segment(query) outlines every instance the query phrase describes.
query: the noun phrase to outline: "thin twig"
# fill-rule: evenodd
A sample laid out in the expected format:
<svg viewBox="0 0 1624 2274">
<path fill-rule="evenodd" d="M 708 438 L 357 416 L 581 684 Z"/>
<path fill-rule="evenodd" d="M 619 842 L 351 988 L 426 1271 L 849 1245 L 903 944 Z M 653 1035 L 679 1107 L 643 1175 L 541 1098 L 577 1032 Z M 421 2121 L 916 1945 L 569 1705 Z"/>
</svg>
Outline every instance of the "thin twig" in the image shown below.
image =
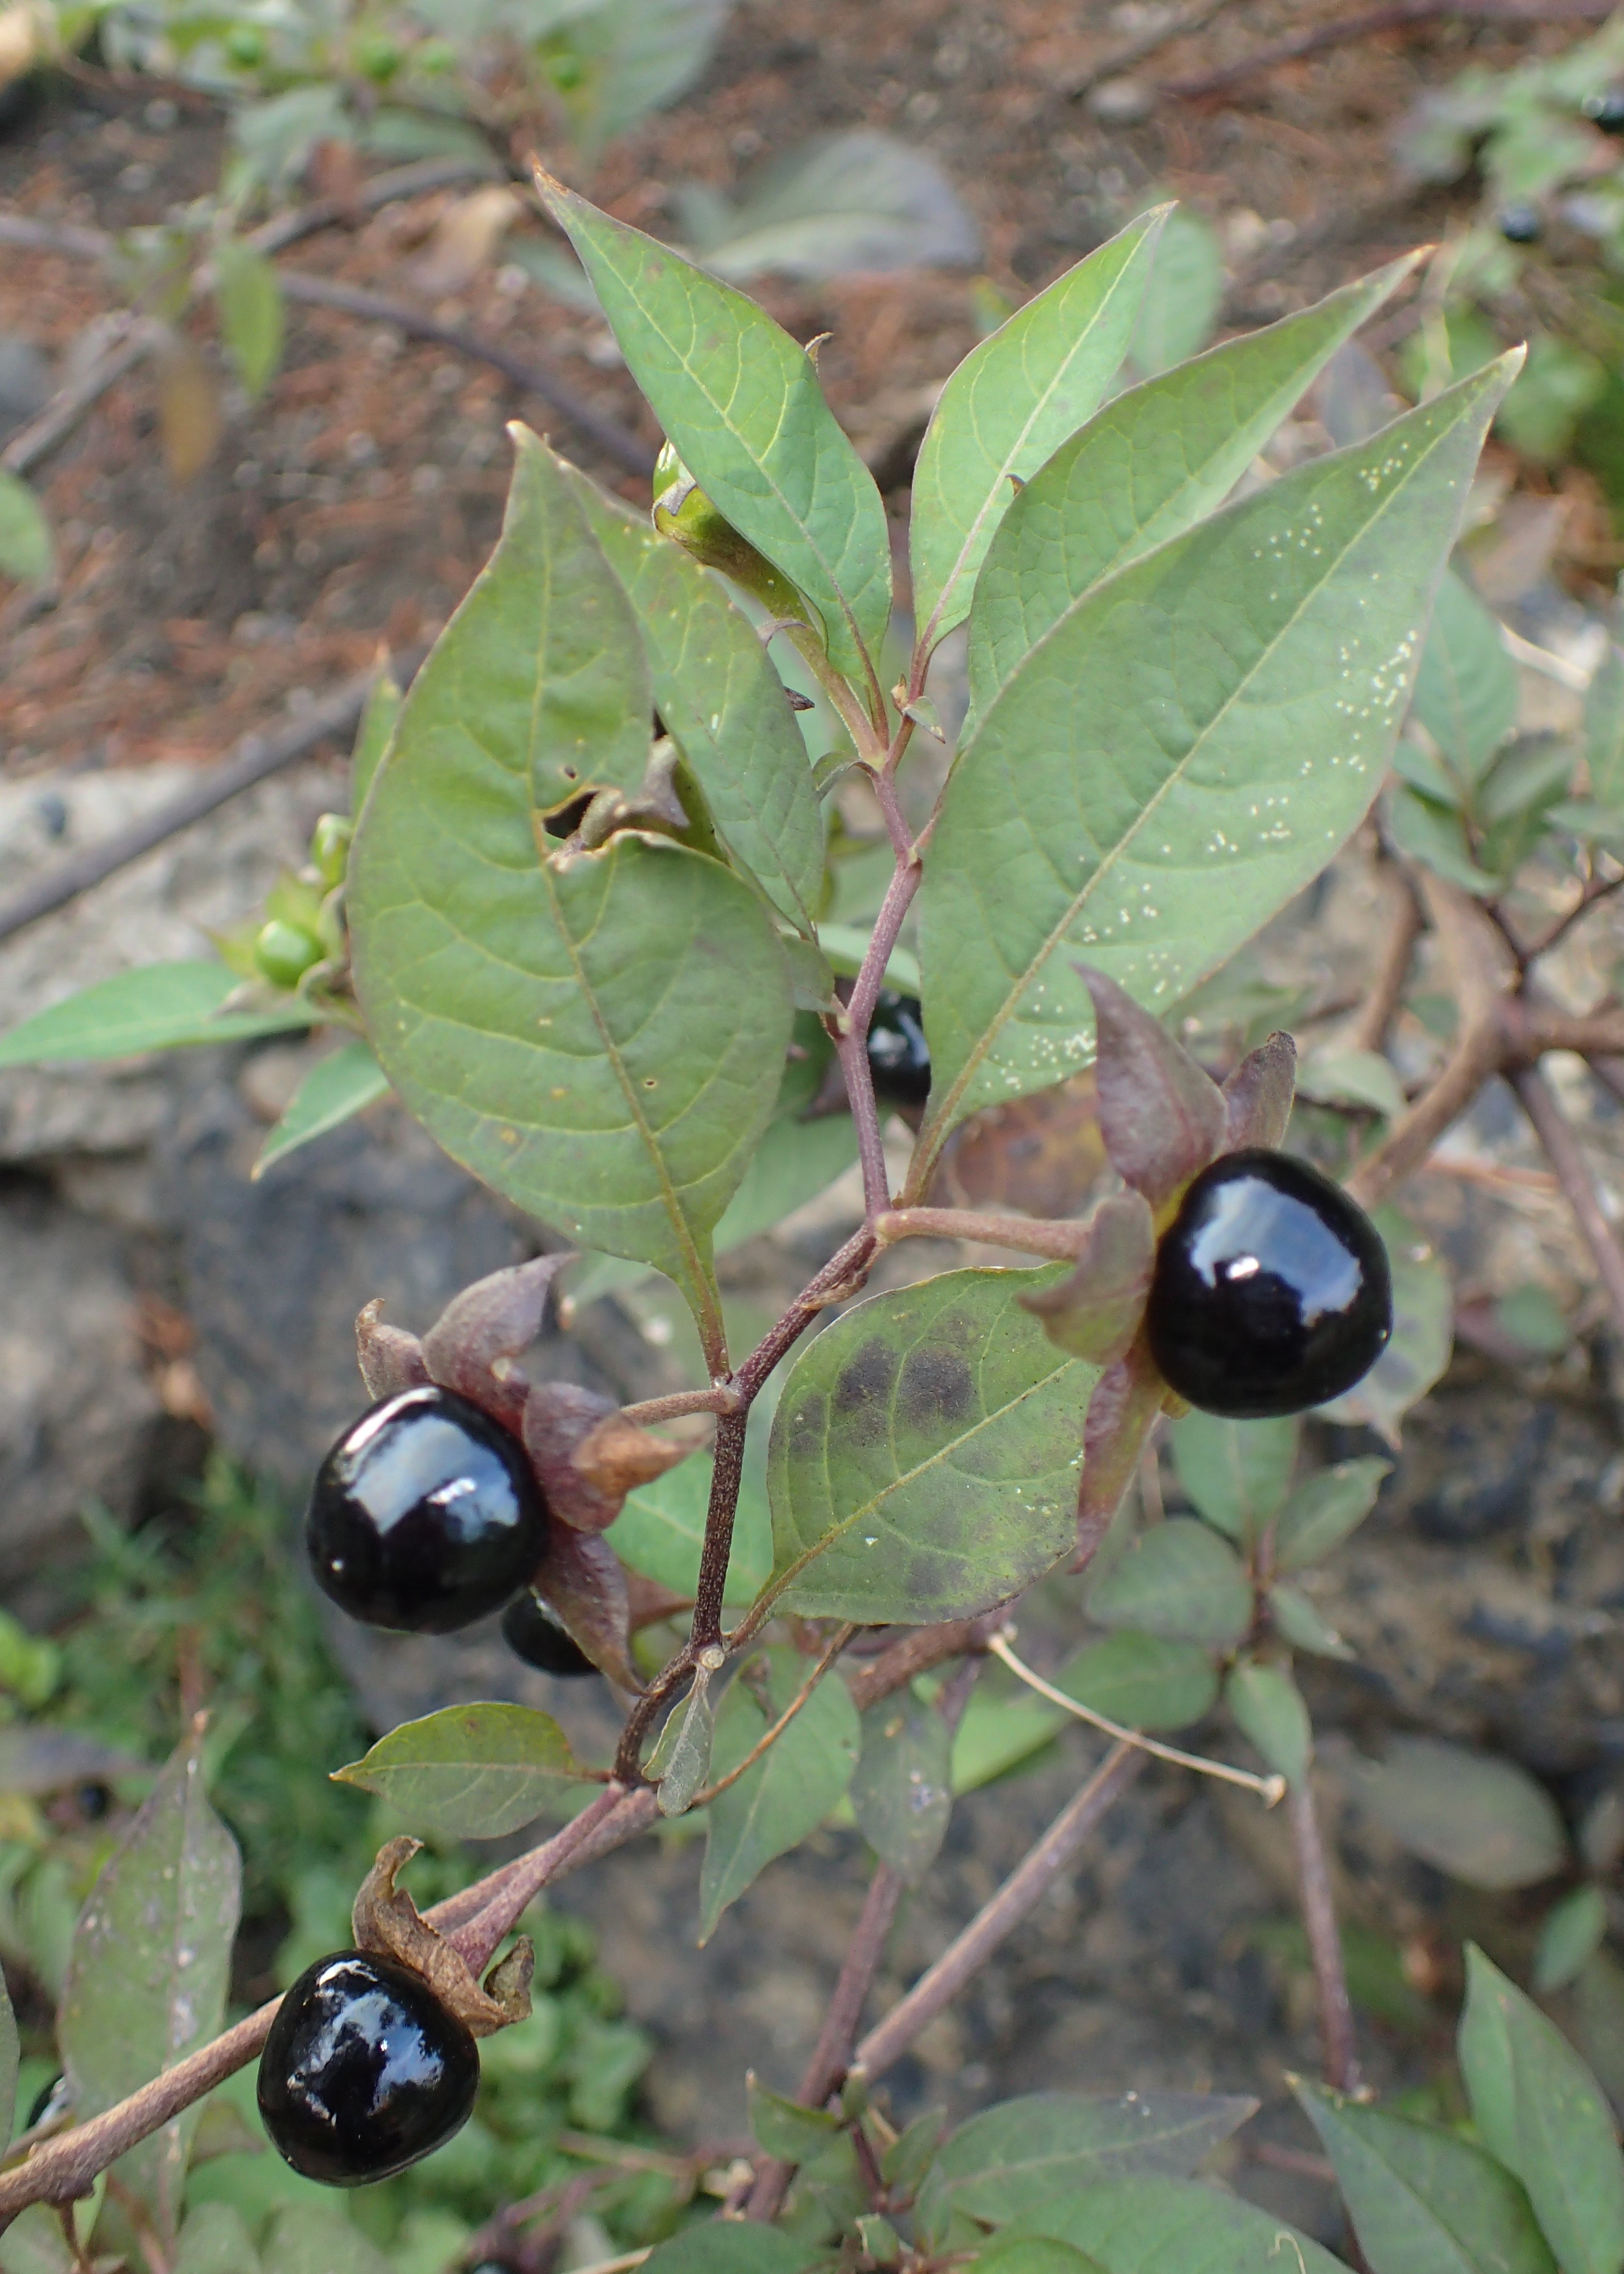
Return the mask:
<svg viewBox="0 0 1624 2274">
<path fill-rule="evenodd" d="M 706 1806 L 745 1774 L 778 1740 L 786 1728 L 798 1716 L 858 1629 L 853 1622 L 839 1627 L 786 1707 L 734 1768 L 696 1794 L 691 1805 L 696 1808 Z"/>
<path fill-rule="evenodd" d="M 1047 1893 L 1060 1871 L 1072 1860 L 1116 1799 L 1142 1771 L 1147 1756 L 1128 1744 L 1117 1744 L 991 1899 L 931 1968 L 856 2048 L 850 2071 L 871 2081 L 885 2072 L 959 1993 Z"/>
<path fill-rule="evenodd" d="M 100 399 L 150 353 L 159 328 L 148 320 L 136 320 L 112 340 L 83 376 L 57 390 L 37 415 L 11 438 L 0 453 L 0 467 L 20 478 L 31 472 L 66 440 Z"/>
<path fill-rule="evenodd" d="M 291 244 L 329 227 L 349 225 L 361 213 L 373 213 L 387 205 L 466 181 L 498 179 L 503 170 L 494 154 L 486 161 L 469 155 L 427 158 L 380 172 L 357 186 L 352 198 L 320 200 L 282 212 L 248 233 L 245 243 L 268 257 Z"/>
<path fill-rule="evenodd" d="M 1422 915 L 1416 891 L 1403 872 L 1392 864 L 1381 864 L 1392 881 L 1391 903 L 1377 968 L 1365 998 L 1342 1040 L 1344 1049 L 1381 1053 L 1400 1003 L 1423 927 Z"/>
<path fill-rule="evenodd" d="M 1348 2095 L 1358 2091 L 1361 2081 L 1351 2002 L 1347 1985 L 1343 1951 L 1330 1879 L 1329 1867 L 1311 1781 L 1307 1776 L 1289 1792 L 1289 1813 L 1298 1869 L 1302 1913 L 1319 1995 L 1325 2076 L 1333 2090 Z"/>
<path fill-rule="evenodd" d="M 1528 1065 L 1508 1076 L 1552 1164 L 1583 1236 L 1592 1254 L 1618 1332 L 1624 1337 L 1624 1254 L 1600 1204 L 1595 1185 L 1575 1132 L 1540 1067 Z"/>
<path fill-rule="evenodd" d="M 620 1409 L 615 1419 L 642 1427 L 695 1414 L 729 1414 L 738 1411 L 738 1393 L 730 1384 L 723 1383 L 704 1389 L 679 1391 L 638 1402 Z"/>
<path fill-rule="evenodd" d="M 304 757 L 327 740 L 346 741 L 357 726 L 380 672 L 375 665 L 345 682 L 285 727 L 270 733 L 245 735 L 228 757 L 138 821 L 51 869 L 0 907 L 0 942 L 55 911 L 251 787 Z M 390 658 L 387 667 L 403 686 L 410 681 L 425 651 L 416 648 Z"/>
<path fill-rule="evenodd" d="M 1078 1702 L 1048 1682 L 1019 1659 L 1002 1633 L 993 1636 L 986 1647 L 1022 1683 L 1071 1715 L 1123 1743 L 1133 1746 L 1167 1762 L 1254 1792 L 1271 1808 L 1286 1795 L 1286 1780 L 1279 1774 L 1265 1777 L 1210 1758 L 1188 1753 L 1118 1724 Z"/>
<path fill-rule="evenodd" d="M 1389 0 L 1391 4 L 1327 22 L 1262 48 L 1231 64 L 1188 78 L 1162 82 L 1158 92 L 1177 99 L 1196 100 L 1227 91 L 1257 74 L 1354 41 L 1456 16 L 1532 28 L 1557 20 L 1600 21 L 1614 12 L 1615 0 Z"/>
<path fill-rule="evenodd" d="M 530 1850 L 479 1911 L 447 1936 L 477 1975 L 485 1968 L 523 1912 L 604 1826 L 627 1797 L 624 1788 L 612 1783 L 553 1839 Z"/>
<path fill-rule="evenodd" d="M 1147 32 L 1123 44 L 1089 68 L 1081 78 L 1071 80 L 1064 90 L 1073 100 L 1081 97 L 1099 83 L 1127 73 L 1166 46 L 1201 29 L 1222 11 L 1229 0 L 1196 0 L 1177 20 Z"/>
<path fill-rule="evenodd" d="M 903 1638 L 854 1671 L 848 1684 L 853 1702 L 861 1713 L 912 1683 L 915 1678 L 951 1659 L 984 1652 L 1005 1614 L 1001 1609 L 976 1617 L 911 1630 Z"/>
<path fill-rule="evenodd" d="M 1530 962 L 1550 952 L 1600 903 L 1611 898 L 1624 887 L 1624 871 L 1617 877 L 1604 881 L 1592 877 L 1586 883 L 1576 903 L 1542 935 L 1525 947 L 1524 959 Z"/>
<path fill-rule="evenodd" d="M 875 1230 L 882 1247 L 909 1238 L 965 1239 L 1039 1255 L 1049 1260 L 1076 1261 L 1079 1253 L 1083 1228 L 1080 1220 L 1041 1220 L 1012 1214 L 922 1207 L 888 1209 L 876 1219 Z"/>
</svg>

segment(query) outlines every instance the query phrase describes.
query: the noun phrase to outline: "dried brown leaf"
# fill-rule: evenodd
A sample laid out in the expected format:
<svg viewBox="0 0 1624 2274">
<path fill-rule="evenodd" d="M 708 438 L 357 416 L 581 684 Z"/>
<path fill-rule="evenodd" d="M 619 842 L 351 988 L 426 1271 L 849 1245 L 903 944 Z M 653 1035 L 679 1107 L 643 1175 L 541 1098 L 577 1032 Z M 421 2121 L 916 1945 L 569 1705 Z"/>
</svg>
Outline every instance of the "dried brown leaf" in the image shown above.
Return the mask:
<svg viewBox="0 0 1624 2274">
<path fill-rule="evenodd" d="M 431 1380 L 419 1337 L 405 1330 L 382 1322 L 383 1297 L 368 1303 L 357 1316 L 356 1329 L 357 1360 L 365 1386 L 373 1400 L 381 1400 L 407 1389 L 423 1386 Z"/>
</svg>

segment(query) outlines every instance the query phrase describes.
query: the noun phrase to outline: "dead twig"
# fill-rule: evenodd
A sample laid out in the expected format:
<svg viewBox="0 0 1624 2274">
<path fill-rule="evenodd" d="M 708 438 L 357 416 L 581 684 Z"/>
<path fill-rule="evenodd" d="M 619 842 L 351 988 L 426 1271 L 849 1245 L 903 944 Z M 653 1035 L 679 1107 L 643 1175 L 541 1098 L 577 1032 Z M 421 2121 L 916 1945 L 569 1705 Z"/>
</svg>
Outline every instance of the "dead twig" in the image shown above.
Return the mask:
<svg viewBox="0 0 1624 2274">
<path fill-rule="evenodd" d="M 1390 0 L 1390 4 L 1325 22 L 1262 48 L 1229 65 L 1184 79 L 1162 82 L 1160 94 L 1182 100 L 1198 100 L 1222 93 L 1277 66 L 1362 39 L 1452 18 L 1464 18 L 1534 28 L 1555 20 L 1599 21 L 1614 13 L 1615 0 Z"/>
<path fill-rule="evenodd" d="M 347 739 L 354 731 L 379 674 L 375 666 L 347 681 L 278 732 L 244 736 L 229 757 L 139 821 L 49 870 L 0 908 L 0 942 L 56 910 L 253 786 L 311 753 L 324 741 Z M 414 649 L 391 659 L 388 667 L 402 685 L 409 682 L 425 651 Z"/>
<path fill-rule="evenodd" d="M 1575 1132 L 1540 1067 L 1529 1064 L 1511 1073 L 1510 1080 L 1553 1166 L 1578 1227 L 1593 1257 L 1618 1332 L 1624 1337 L 1624 1252 L 1601 1207 L 1596 1186 Z"/>
<path fill-rule="evenodd" d="M 1195 0 L 1175 22 L 1138 36 L 1116 49 L 1069 84 L 1065 92 L 1073 100 L 1081 98 L 1100 83 L 1126 74 L 1162 49 L 1205 27 L 1229 4 L 1229 0 Z"/>
<path fill-rule="evenodd" d="M 1407 874 L 1392 863 L 1383 862 L 1383 871 L 1391 881 L 1391 905 L 1378 966 L 1368 993 L 1343 1038 L 1343 1046 L 1351 1050 L 1382 1052 L 1397 1011 L 1424 924 L 1416 891 Z"/>
<path fill-rule="evenodd" d="M 1306 1777 L 1289 1793 L 1289 1810 L 1298 1869 L 1300 1905 L 1319 1995 L 1324 2074 L 1332 2090 L 1347 2095 L 1357 2092 L 1361 2081 L 1353 2014 L 1327 1852 L 1311 1781 Z"/>
<path fill-rule="evenodd" d="M 155 324 L 137 319 L 114 338 L 80 378 L 58 390 L 34 418 L 12 435 L 0 453 L 0 467 L 20 478 L 27 475 L 67 439 L 96 403 L 150 352 L 158 333 Z"/>
</svg>

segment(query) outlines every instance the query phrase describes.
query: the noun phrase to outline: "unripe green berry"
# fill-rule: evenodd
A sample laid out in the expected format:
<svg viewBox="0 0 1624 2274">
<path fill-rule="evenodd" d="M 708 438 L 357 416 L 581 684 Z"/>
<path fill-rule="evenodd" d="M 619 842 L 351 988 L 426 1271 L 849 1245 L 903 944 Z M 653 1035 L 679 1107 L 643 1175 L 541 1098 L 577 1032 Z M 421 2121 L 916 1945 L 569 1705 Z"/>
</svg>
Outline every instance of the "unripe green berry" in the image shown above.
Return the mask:
<svg viewBox="0 0 1624 2274">
<path fill-rule="evenodd" d="M 310 860 L 327 885 L 336 885 L 343 880 L 350 847 L 353 834 L 353 825 L 348 817 L 331 812 L 321 815 L 317 820 L 310 843 Z"/>
<path fill-rule="evenodd" d="M 383 33 L 365 31 L 357 34 L 351 48 L 351 61 L 354 68 L 362 75 L 377 83 L 385 83 L 397 74 L 402 61 L 402 52 L 396 41 Z"/>
<path fill-rule="evenodd" d="M 257 69 L 266 62 L 268 51 L 265 34 L 255 26 L 245 25 L 233 26 L 227 34 L 223 44 L 227 60 L 236 67 L 244 70 Z"/>
<path fill-rule="evenodd" d="M 569 49 L 561 49 L 547 56 L 545 67 L 548 79 L 554 88 L 562 93 L 573 93 L 582 87 L 587 76 L 585 64 L 579 54 Z"/>
<path fill-rule="evenodd" d="M 261 975 L 274 985 L 289 990 L 296 989 L 306 972 L 323 959 L 321 945 L 311 933 L 280 919 L 272 919 L 263 925 L 254 941 L 254 960 Z"/>
</svg>

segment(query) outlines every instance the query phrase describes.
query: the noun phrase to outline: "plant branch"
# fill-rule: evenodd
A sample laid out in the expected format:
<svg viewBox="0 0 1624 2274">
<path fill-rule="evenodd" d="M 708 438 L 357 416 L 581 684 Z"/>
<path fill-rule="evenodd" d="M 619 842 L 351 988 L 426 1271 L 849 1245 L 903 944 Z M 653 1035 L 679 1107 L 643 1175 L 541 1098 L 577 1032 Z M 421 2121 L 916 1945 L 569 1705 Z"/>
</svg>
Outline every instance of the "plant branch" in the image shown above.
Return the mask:
<svg viewBox="0 0 1624 2274">
<path fill-rule="evenodd" d="M 1534 27 L 1557 20 L 1598 21 L 1614 12 L 1614 0 L 1390 0 L 1390 4 L 1326 22 L 1257 49 L 1233 64 L 1184 79 L 1162 82 L 1159 91 L 1165 96 L 1194 101 L 1227 91 L 1259 73 L 1357 40 L 1455 17 Z"/>
<path fill-rule="evenodd" d="M 872 2081 L 891 2067 L 961 1990 L 1046 1894 L 1061 1871 L 1071 1861 L 1116 1799 L 1142 1771 L 1147 1756 L 1130 1745 L 1117 1744 L 1001 1887 L 931 1968 L 857 2047 L 849 2071 Z"/>
<path fill-rule="evenodd" d="M 696 1808 L 707 1805 L 744 1775 L 758 1761 L 797 1717 L 857 1630 L 855 1623 L 847 1623 L 838 1629 L 788 1706 L 739 1763 L 718 1781 L 696 1793 L 690 1805 Z"/>
<path fill-rule="evenodd" d="M 1206 26 L 1229 4 L 1229 0 L 1195 0 L 1176 20 L 1147 32 L 1110 51 L 1080 77 L 1068 81 L 1064 93 L 1075 101 L 1101 82 L 1127 73 L 1162 48 Z"/>
<path fill-rule="evenodd" d="M 1082 1227 L 1080 1220 L 1041 1220 L 1011 1214 L 919 1207 L 887 1210 L 876 1220 L 875 1230 L 882 1248 L 911 1237 L 965 1239 L 1036 1254 L 1050 1260 L 1076 1261 L 1080 1251 Z"/>
<path fill-rule="evenodd" d="M 1617 877 L 1605 881 L 1591 877 L 1586 881 L 1577 902 L 1535 941 L 1528 945 L 1523 953 L 1525 961 L 1532 962 L 1552 950 L 1600 903 L 1624 889 L 1624 871 Z"/>
<path fill-rule="evenodd" d="M 861 1033 L 849 1020 L 849 1013 L 841 1013 L 835 1043 L 857 1138 L 864 1192 L 865 1213 L 871 1223 L 889 1208 L 891 1196 L 878 1108 L 868 1052 L 866 1027 Z"/>
<path fill-rule="evenodd" d="M 1332 2089 L 1345 2095 L 1357 2092 L 1361 2082 L 1352 2007 L 1347 1984 L 1342 1946 L 1331 1885 L 1328 1862 L 1310 1776 L 1290 1789 L 1289 1813 L 1298 1869 L 1302 1912 L 1318 1990 L 1325 2075 Z"/>
<path fill-rule="evenodd" d="M 1530 1065 L 1513 1072 L 1509 1078 L 1553 1166 L 1583 1236 L 1592 1254 L 1618 1332 L 1624 1337 L 1624 1252 L 1601 1207 L 1595 1184 L 1571 1124 L 1540 1067 Z"/>
<path fill-rule="evenodd" d="M 1264 1777 L 1207 1758 L 1191 1754 L 1126 1728 L 1086 1707 L 1051 1684 L 1019 1659 L 1002 1633 L 992 1636 L 986 1648 L 1026 1685 L 1073 1717 L 1124 1743 L 1131 1745 L 1169 1763 L 1256 1793 L 1271 1808 L 1287 1794 L 1286 1780 L 1278 1774 Z"/>
<path fill-rule="evenodd" d="M 615 1418 L 620 1422 L 643 1427 L 695 1414 L 731 1415 L 739 1410 L 739 1393 L 732 1384 L 725 1382 L 703 1389 L 678 1391 L 644 1400 L 621 1408 Z"/>
<path fill-rule="evenodd" d="M 19 478 L 26 476 L 69 437 L 87 413 L 116 383 L 138 365 L 151 350 L 160 328 L 149 320 L 136 319 L 125 325 L 79 379 L 58 389 L 34 418 L 11 437 L 0 454 L 0 468 Z"/>
<path fill-rule="evenodd" d="M 1348 1050 L 1378 1052 L 1384 1050 L 1423 929 L 1422 913 L 1416 891 L 1408 876 L 1394 863 L 1381 864 L 1394 882 L 1388 920 L 1378 963 L 1370 990 L 1342 1040 Z"/>
<path fill-rule="evenodd" d="M 587 1848 L 628 1797 L 625 1787 L 613 1782 L 555 1836 L 520 1858 L 476 1914 L 447 1936 L 477 1974 L 482 1972 L 517 1920 L 538 1895 L 582 1849 Z"/>
<path fill-rule="evenodd" d="M 980 1616 L 914 1629 L 852 1674 L 848 1687 L 860 1713 L 912 1683 L 917 1677 L 950 1660 L 971 1653 L 982 1654 L 1005 1614 L 1000 1609 Z"/>
</svg>

